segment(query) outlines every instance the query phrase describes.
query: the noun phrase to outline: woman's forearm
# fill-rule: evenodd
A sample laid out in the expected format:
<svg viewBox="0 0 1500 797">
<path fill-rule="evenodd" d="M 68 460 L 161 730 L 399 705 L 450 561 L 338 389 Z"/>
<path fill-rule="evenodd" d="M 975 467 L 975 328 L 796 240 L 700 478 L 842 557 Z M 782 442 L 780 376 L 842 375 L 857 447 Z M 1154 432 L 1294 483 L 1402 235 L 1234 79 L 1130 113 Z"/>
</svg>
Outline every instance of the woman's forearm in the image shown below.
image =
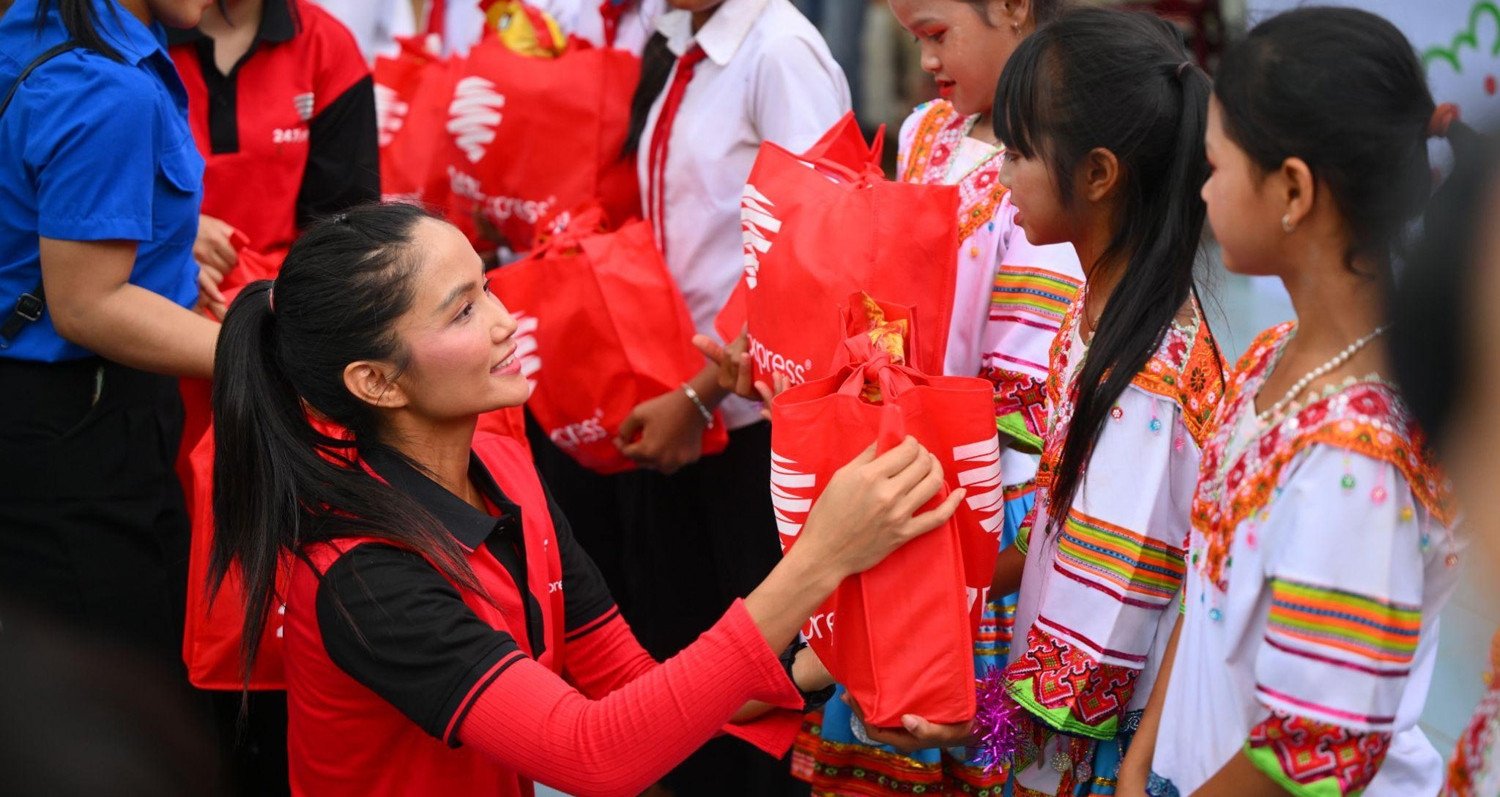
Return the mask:
<svg viewBox="0 0 1500 797">
<path fill-rule="evenodd" d="M 40 251 L 47 310 L 60 336 L 109 360 L 138 369 L 167 375 L 211 378 L 218 324 L 146 289 L 128 283 L 135 263 L 137 245 L 132 242 L 81 242 L 41 238 Z"/>
</svg>

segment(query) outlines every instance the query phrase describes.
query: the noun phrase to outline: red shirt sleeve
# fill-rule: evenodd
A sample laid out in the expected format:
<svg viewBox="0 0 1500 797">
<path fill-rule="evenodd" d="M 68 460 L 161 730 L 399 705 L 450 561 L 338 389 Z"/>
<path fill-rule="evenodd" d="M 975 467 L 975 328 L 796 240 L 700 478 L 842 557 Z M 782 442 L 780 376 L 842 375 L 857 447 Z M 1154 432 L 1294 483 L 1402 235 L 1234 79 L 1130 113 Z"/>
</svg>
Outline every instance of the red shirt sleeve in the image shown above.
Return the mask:
<svg viewBox="0 0 1500 797">
<path fill-rule="evenodd" d="M 736 602 L 717 624 L 679 654 L 654 666 L 619 617 L 581 638 L 589 642 L 569 648 L 569 676 L 589 681 L 588 691 L 607 689 L 615 679 L 603 674 L 609 662 L 639 671 L 631 681 L 618 683 L 601 699 L 591 700 L 542 665 L 521 656 L 478 694 L 456 732 L 460 741 L 531 779 L 579 796 L 639 793 L 715 735 L 744 703 L 757 700 L 785 709 L 800 709 L 803 701 L 741 602 Z M 791 741 L 801 714 L 776 712 L 731 732 L 758 745 Z"/>
<path fill-rule="evenodd" d="M 570 681 L 590 699 L 599 700 L 659 665 L 638 642 L 626 621 L 613 609 L 607 615 L 568 636 L 567 643 L 565 673 Z M 722 731 L 777 757 L 786 753 L 802 724 L 803 716 L 800 711 L 776 710 L 748 722 L 725 725 Z"/>
</svg>

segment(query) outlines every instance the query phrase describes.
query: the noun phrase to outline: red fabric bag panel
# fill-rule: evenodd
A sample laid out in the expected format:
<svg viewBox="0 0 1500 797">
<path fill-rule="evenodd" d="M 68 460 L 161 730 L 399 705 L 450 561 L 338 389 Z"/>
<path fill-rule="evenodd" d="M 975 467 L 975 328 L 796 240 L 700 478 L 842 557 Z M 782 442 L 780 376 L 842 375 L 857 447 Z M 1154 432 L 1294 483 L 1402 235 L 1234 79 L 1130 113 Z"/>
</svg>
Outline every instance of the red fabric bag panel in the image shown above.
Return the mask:
<svg viewBox="0 0 1500 797">
<path fill-rule="evenodd" d="M 437 208 L 446 206 L 449 180 L 443 155 L 448 139 L 446 127 L 455 85 L 463 68 L 463 57 L 439 57 L 428 50 L 421 37 L 399 39 L 401 50 L 395 57 L 377 56 L 372 72 L 377 105 L 382 193 L 386 200 L 414 202 Z"/>
<path fill-rule="evenodd" d="M 866 145 L 852 121 L 846 118 L 801 157 L 771 143 L 763 143 L 742 198 L 745 274 L 715 325 L 726 340 L 748 328 L 755 378 L 770 383 L 772 373 L 783 373 L 793 385 L 825 376 L 833 371 L 835 355 L 844 336 L 837 309 L 853 291 L 899 299 L 913 310 L 924 339 L 908 355 L 909 364 L 927 371 L 941 371 L 952 310 L 956 276 L 958 194 L 956 187 L 919 185 L 887 181 L 880 172 L 880 148 Z"/>
<path fill-rule="evenodd" d="M 470 52 L 452 94 L 447 121 L 446 164 L 450 182 L 449 217 L 479 248 L 503 245 L 520 252 L 534 246 L 538 224 L 555 214 L 596 199 L 615 225 L 640 216 L 640 199 L 634 159 L 622 155 L 629 124 L 630 103 L 640 72 L 639 58 L 623 50 L 595 48 L 581 40 L 571 39 L 568 50 L 556 58 L 532 58 L 512 52 L 496 35 L 488 34 Z"/>
<path fill-rule="evenodd" d="M 940 723 L 968 722 L 975 710 L 973 640 L 982 606 L 978 599 L 988 585 L 997 549 L 1004 505 L 986 495 L 999 489 L 999 444 L 993 420 L 991 385 L 979 378 L 931 376 L 894 363 L 887 354 L 874 352 L 866 338 L 856 360 L 828 377 L 786 390 L 772 402 L 772 494 L 783 548 L 794 546 L 811 506 L 833 474 L 873 442 L 884 452 L 910 434 L 938 457 L 944 467 L 945 487 L 925 510 L 962 485 L 969 491 L 957 514 L 942 527 L 903 546 L 874 568 L 845 580 L 803 630 L 830 672 L 846 687 L 870 725 L 899 728 L 902 714 L 913 713 Z M 865 387 L 879 385 L 879 404 L 861 395 Z M 983 588 L 975 583 L 983 570 Z"/>
<path fill-rule="evenodd" d="M 193 482 L 183 485 L 191 496 L 191 536 L 183 654 L 191 684 L 201 689 L 237 691 L 245 686 L 240 653 L 244 617 L 244 596 L 239 568 L 236 564 L 230 570 L 214 598 L 210 601 L 209 566 L 213 541 L 212 476 L 214 457 L 214 436 L 211 431 L 201 437 L 189 458 Z M 275 607 L 267 620 L 254 667 L 249 679 L 249 688 L 256 690 L 285 690 L 282 626 L 284 606 L 279 596 L 285 595 L 289 562 L 283 562 L 277 576 Z"/>
<path fill-rule="evenodd" d="M 634 463 L 620 453 L 613 442 L 622 423 L 638 403 L 677 389 L 704 367 L 704 358 L 693 346 L 691 317 L 645 222 L 632 222 L 611 233 L 597 232 L 602 216 L 597 209 L 574 216 L 569 227 L 520 261 L 491 272 L 491 286 L 498 297 L 518 319 L 522 369 L 535 388 L 527 406 L 549 438 L 581 464 L 599 473 L 617 473 L 635 469 Z M 704 432 L 703 454 L 720 453 L 727 444 L 727 433 L 716 414 L 716 423 Z"/>
</svg>

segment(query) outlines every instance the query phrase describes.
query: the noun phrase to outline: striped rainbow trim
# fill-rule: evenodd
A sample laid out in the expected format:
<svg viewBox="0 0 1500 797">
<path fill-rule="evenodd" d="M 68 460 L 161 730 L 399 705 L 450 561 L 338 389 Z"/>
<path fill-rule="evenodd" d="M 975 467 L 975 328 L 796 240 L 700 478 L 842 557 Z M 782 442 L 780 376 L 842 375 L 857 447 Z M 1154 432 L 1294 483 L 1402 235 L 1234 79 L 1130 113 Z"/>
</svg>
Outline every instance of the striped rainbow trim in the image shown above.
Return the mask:
<svg viewBox="0 0 1500 797">
<path fill-rule="evenodd" d="M 1186 574 L 1183 552 L 1161 542 L 1073 511 L 1069 515 L 1059 542 L 1057 567 L 1129 604 L 1158 608 L 1171 602 Z"/>
<path fill-rule="evenodd" d="M 1039 314 L 1055 320 L 1060 320 L 1079 290 L 1079 283 L 1049 270 L 1003 265 L 998 269 L 993 286 L 991 300 L 991 314 L 1008 310 L 1018 310 Z"/>
<path fill-rule="evenodd" d="M 1412 660 L 1419 640 L 1421 625 L 1421 607 L 1388 602 L 1349 592 L 1292 581 L 1273 578 L 1271 582 L 1272 602 L 1267 631 L 1268 639 L 1275 636 L 1362 657 L 1379 662 L 1405 664 Z"/>
</svg>

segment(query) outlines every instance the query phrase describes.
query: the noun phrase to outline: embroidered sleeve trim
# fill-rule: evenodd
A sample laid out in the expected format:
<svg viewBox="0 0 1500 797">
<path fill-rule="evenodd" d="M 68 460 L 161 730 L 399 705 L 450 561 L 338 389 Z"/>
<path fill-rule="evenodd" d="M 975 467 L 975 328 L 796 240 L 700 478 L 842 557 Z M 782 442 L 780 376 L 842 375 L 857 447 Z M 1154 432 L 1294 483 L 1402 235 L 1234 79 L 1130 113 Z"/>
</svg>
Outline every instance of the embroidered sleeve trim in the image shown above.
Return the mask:
<svg viewBox="0 0 1500 797">
<path fill-rule="evenodd" d="M 1314 656 L 1320 651 L 1351 655 L 1370 663 L 1386 665 L 1409 665 L 1414 657 L 1421 629 L 1422 608 L 1336 589 L 1273 577 L 1270 582 L 1272 600 L 1266 638 L 1281 649 L 1300 655 L 1305 651 Z"/>
<path fill-rule="evenodd" d="M 1105 593 L 1126 604 L 1156 610 L 1165 609 L 1177 593 L 1185 574 L 1184 554 L 1181 550 L 1133 531 L 1083 514 L 1075 510 L 1069 512 L 1059 542 L 1056 567 L 1085 585 Z"/>
<path fill-rule="evenodd" d="M 1274 711 L 1271 716 L 1251 730 L 1243 751 L 1251 762 L 1290 793 L 1302 797 L 1351 797 L 1362 794 L 1379 769 L 1388 751 L 1392 735 L 1382 732 L 1359 733 L 1337 726 Z"/>
<path fill-rule="evenodd" d="M 1006 669 L 1007 688 L 1013 700 L 1043 723 L 1059 732 L 1106 741 L 1116 736 L 1140 673 L 1138 669 L 1101 663 L 1071 644 L 1034 627 L 1028 631 L 1027 650 Z"/>
</svg>

